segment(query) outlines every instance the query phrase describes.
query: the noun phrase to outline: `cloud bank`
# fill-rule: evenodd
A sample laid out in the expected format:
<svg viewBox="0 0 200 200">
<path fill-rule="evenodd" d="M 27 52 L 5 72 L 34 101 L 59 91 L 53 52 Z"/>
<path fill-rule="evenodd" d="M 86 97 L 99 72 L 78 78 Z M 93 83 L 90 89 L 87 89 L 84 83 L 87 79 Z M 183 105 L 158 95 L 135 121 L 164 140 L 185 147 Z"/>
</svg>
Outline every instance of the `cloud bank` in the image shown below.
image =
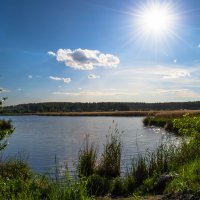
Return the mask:
<svg viewBox="0 0 200 200">
<path fill-rule="evenodd" d="M 69 49 L 60 49 L 55 53 L 51 51 L 48 52 L 48 55 L 55 56 L 57 61 L 60 62 L 64 62 L 65 66 L 66 66 L 79 70 L 91 70 L 95 67 L 101 67 L 110 68 L 117 67 L 117 66 L 120 62 L 119 58 L 118 57 L 111 54 L 104 54 L 97 50 L 93 50 L 83 49 L 80 48 L 78 49 L 73 50 Z"/>
<path fill-rule="evenodd" d="M 56 81 L 63 81 L 65 83 L 70 83 L 71 82 L 71 78 L 63 78 L 59 77 L 49 76 L 49 79 Z"/>
</svg>

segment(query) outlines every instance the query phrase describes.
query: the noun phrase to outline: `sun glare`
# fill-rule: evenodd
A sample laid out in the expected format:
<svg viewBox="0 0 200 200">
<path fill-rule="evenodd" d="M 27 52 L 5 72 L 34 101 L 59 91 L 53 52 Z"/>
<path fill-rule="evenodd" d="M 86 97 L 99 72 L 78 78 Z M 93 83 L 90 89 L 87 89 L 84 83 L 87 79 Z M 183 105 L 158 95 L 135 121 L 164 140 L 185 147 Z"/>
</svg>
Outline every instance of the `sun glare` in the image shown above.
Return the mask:
<svg viewBox="0 0 200 200">
<path fill-rule="evenodd" d="M 155 37 L 159 37 L 163 35 L 169 34 L 173 29 L 175 25 L 176 16 L 175 15 L 173 12 L 171 5 L 164 3 L 159 3 L 158 1 L 154 1 L 146 5 L 143 5 L 141 9 L 139 11 L 137 17 L 137 22 L 140 30 L 143 34 L 147 34 L 151 35 Z"/>
</svg>

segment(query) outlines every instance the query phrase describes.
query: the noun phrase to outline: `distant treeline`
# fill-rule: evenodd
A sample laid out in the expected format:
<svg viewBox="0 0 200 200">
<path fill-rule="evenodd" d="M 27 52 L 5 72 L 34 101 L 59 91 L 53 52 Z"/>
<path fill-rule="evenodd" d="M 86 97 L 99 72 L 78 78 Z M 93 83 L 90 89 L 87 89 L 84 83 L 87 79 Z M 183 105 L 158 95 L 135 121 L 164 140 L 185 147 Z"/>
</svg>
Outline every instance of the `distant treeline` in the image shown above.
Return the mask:
<svg viewBox="0 0 200 200">
<path fill-rule="evenodd" d="M 181 110 L 185 109 L 196 110 L 200 110 L 200 101 L 195 101 L 197 102 L 178 102 L 156 103 L 144 103 L 112 102 L 90 103 L 85 103 L 57 102 L 36 103 L 22 104 L 21 104 L 13 106 L 4 107 L 4 109 L 0 112 L 7 113 L 28 113 L 49 112 L 91 112 L 112 111 L 138 111 L 145 110 L 143 111 L 154 110 Z"/>
</svg>

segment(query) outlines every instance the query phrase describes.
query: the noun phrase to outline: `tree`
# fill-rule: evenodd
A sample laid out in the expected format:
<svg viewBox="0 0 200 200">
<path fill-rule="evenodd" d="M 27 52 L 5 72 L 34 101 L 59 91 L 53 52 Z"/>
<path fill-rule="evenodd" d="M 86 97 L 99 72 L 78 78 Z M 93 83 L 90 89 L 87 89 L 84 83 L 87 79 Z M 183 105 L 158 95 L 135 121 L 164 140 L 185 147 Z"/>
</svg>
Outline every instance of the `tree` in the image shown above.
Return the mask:
<svg viewBox="0 0 200 200">
<path fill-rule="evenodd" d="M 0 151 L 2 151 L 6 147 L 8 143 L 7 142 L 8 137 L 13 133 L 14 129 L 10 120 L 9 121 L 3 120 L 1 118 L 0 123 Z M 6 97 L 2 98 L 0 101 L 0 105 L 2 111 L 3 106 L 3 102 L 8 98 Z M 3 89 L 0 89 L 0 93 L 2 90 Z"/>
</svg>

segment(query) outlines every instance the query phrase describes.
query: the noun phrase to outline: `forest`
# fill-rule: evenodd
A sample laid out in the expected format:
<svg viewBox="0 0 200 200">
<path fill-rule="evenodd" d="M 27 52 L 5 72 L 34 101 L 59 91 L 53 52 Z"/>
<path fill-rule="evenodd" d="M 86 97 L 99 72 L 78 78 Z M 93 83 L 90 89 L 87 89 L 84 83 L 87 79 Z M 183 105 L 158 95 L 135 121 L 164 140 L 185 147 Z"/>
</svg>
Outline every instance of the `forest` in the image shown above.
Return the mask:
<svg viewBox="0 0 200 200">
<path fill-rule="evenodd" d="M 1 111 L 2 114 L 7 113 L 29 113 L 56 112 L 92 112 L 113 111 L 139 111 L 160 110 L 200 110 L 200 101 L 197 101 L 193 102 L 176 102 L 154 103 L 132 102 L 108 102 L 88 103 L 84 103 L 78 102 L 74 103 L 70 102 L 54 102 L 34 103 L 22 104 L 10 106 L 5 106 Z"/>
</svg>

